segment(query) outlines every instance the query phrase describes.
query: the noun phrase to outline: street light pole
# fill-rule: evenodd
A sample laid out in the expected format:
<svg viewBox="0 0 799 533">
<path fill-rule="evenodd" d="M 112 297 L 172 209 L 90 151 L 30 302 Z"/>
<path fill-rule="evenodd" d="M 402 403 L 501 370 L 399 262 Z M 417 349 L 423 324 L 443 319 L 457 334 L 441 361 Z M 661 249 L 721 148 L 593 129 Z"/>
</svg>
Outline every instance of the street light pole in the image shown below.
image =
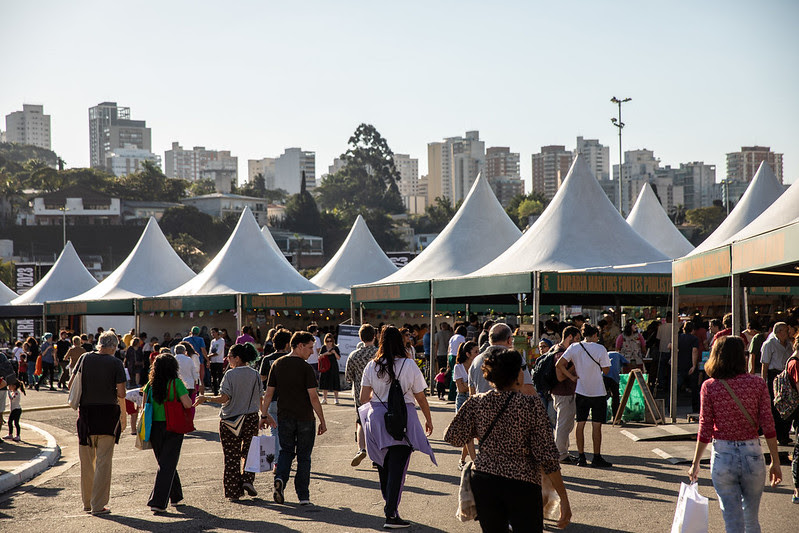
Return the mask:
<svg viewBox="0 0 799 533">
<path fill-rule="evenodd" d="M 622 121 L 622 104 L 631 101 L 631 98 L 626 98 L 620 99 L 615 96 L 611 98 L 611 102 L 618 105 L 618 118 L 611 118 L 611 122 L 618 128 L 619 142 L 619 168 L 618 189 L 619 187 L 618 196 L 618 208 L 619 212 L 623 217 L 622 208 L 622 186 L 623 162 L 622 139 L 622 130 L 625 125 Z"/>
<path fill-rule="evenodd" d="M 66 241 L 66 213 L 67 209 L 66 204 L 62 209 L 61 207 L 62 213 L 62 220 L 63 238 L 63 242 L 62 251 L 64 247 L 65 249 Z"/>
</svg>

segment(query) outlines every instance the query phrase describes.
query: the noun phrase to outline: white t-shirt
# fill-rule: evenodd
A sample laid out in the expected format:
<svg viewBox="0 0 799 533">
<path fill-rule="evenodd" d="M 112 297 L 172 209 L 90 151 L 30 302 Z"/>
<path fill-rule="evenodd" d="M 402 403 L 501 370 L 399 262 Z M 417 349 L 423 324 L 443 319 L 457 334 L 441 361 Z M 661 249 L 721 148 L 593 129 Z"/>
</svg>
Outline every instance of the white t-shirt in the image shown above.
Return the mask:
<svg viewBox="0 0 799 533">
<path fill-rule="evenodd" d="M 603 373 L 600 367 L 608 369 L 611 365 L 608 353 L 603 345 L 592 342 L 572 343 L 562 356 L 562 358 L 573 363 L 575 372 L 578 377 L 576 393 L 585 396 L 591 397 L 606 396 L 606 391 L 602 377 Z"/>
<path fill-rule="evenodd" d="M 195 390 L 195 385 L 199 380 L 199 371 L 193 359 L 185 354 L 177 354 L 175 357 L 179 365 L 179 377 L 183 382 L 187 389 L 191 390 Z M 199 365 L 199 357 L 198 360 Z"/>
<path fill-rule="evenodd" d="M 463 380 L 464 384 L 468 385 L 468 374 L 463 364 L 459 363 L 455 365 L 453 372 L 453 378 L 456 382 L 459 379 Z"/>
<path fill-rule="evenodd" d="M 18 362 L 20 361 L 20 357 L 21 355 L 24 351 L 22 347 L 14 347 L 12 354 L 13 359 L 17 361 Z"/>
<path fill-rule="evenodd" d="M 466 340 L 464 336 L 459 334 L 455 334 L 450 338 L 449 342 L 448 351 L 448 355 L 455 355 L 458 353 L 458 349 L 461 343 L 465 342 Z"/>
<path fill-rule="evenodd" d="M 657 334 L 657 338 L 659 341 L 659 350 L 661 353 L 665 353 L 669 352 L 668 344 L 672 342 L 672 322 L 664 322 L 659 325 Z"/>
<path fill-rule="evenodd" d="M 210 344 L 210 352 L 209 354 L 211 363 L 224 363 L 224 352 L 225 342 L 223 338 L 220 337 L 212 340 Z"/>
<path fill-rule="evenodd" d="M 308 364 L 317 364 L 318 362 L 319 353 L 321 349 L 322 345 L 320 338 L 314 335 L 314 340 L 313 351 L 307 361 Z"/>
<path fill-rule="evenodd" d="M 397 375 L 403 391 L 406 403 L 413 404 L 415 400 L 413 395 L 424 391 L 427 386 L 423 375 L 414 361 L 406 358 L 407 359 L 396 359 L 394 366 L 395 377 Z M 390 377 L 386 374 L 382 378 L 377 376 L 377 368 L 374 361 L 369 361 L 364 370 L 361 385 L 361 387 L 370 387 L 373 389 L 372 402 L 387 402 L 390 384 Z"/>
</svg>

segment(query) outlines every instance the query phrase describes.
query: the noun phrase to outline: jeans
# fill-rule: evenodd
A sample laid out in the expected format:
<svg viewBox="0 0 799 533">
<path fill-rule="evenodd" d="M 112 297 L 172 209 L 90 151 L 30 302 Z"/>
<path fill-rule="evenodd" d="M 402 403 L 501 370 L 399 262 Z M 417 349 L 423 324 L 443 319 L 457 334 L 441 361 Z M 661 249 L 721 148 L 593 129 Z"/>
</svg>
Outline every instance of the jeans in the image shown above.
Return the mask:
<svg viewBox="0 0 799 533">
<path fill-rule="evenodd" d="M 792 468 L 792 473 L 794 488 L 799 489 L 799 439 L 798 437 L 794 447 L 793 453 Z"/>
<path fill-rule="evenodd" d="M 309 493 L 311 462 L 311 455 L 315 439 L 315 420 L 301 421 L 291 418 L 278 418 L 278 434 L 281 450 L 279 455 L 275 477 L 281 479 L 285 486 L 290 476 L 291 465 L 296 455 L 297 461 L 297 466 L 294 486 L 299 500 L 309 500 Z"/>
<path fill-rule="evenodd" d="M 455 410 L 456 413 L 460 410 L 461 406 L 467 401 L 469 397 L 469 393 L 467 392 L 464 393 L 460 392 L 457 395 L 456 399 Z"/>
<path fill-rule="evenodd" d="M 275 439 L 275 457 L 279 457 L 280 449 L 280 442 L 278 430 L 277 428 L 270 428 L 270 433 Z M 272 401 L 268 407 L 268 413 L 273 419 L 273 420 L 277 421 L 277 401 Z"/>
<path fill-rule="evenodd" d="M 158 468 L 153 488 L 147 506 L 165 509 L 170 501 L 174 504 L 181 501 L 183 497 L 182 489 L 177 468 L 184 435 L 166 430 L 166 422 L 153 421 L 152 424 L 150 440 L 154 454 L 158 463 Z"/>
<path fill-rule="evenodd" d="M 42 360 L 42 374 L 39 379 L 39 384 L 41 387 L 46 375 L 48 378 L 48 382 L 50 389 L 54 388 L 55 383 L 54 382 L 55 370 L 54 363 L 49 363 Z"/>
<path fill-rule="evenodd" d="M 557 415 L 553 405 L 552 398 L 549 393 L 543 394 L 538 392 L 538 396 L 541 401 L 549 420 L 551 429 L 555 430 L 554 429 L 556 426 L 556 421 Z"/>
<path fill-rule="evenodd" d="M 28 380 L 26 384 L 30 386 L 34 386 L 37 381 L 35 375 L 36 358 L 30 357 L 27 363 L 27 372 Z"/>
<path fill-rule="evenodd" d="M 766 467 L 758 439 L 743 441 L 732 441 L 714 440 L 711 461 L 711 478 L 718 497 L 727 533 L 757 533 L 761 531 L 758 519 L 759 506 L 765 483 Z"/>
<path fill-rule="evenodd" d="M 569 436 L 575 425 L 576 404 L 575 395 L 556 395 L 552 394 L 553 403 L 556 413 L 555 442 L 557 448 L 560 455 L 560 460 L 564 459 L 568 456 L 569 440 Z"/>
<path fill-rule="evenodd" d="M 398 516 L 398 507 L 400 502 L 402 490 L 409 461 L 412 450 L 411 446 L 398 445 L 394 446 L 390 446 L 386 454 L 383 466 L 378 466 L 378 471 L 382 496 L 385 502 L 384 511 L 386 518 L 393 518 Z"/>
<path fill-rule="evenodd" d="M 509 523 L 514 533 L 543 532 L 543 507 L 541 487 L 533 483 L 511 479 L 474 470 L 471 482 L 475 500 L 478 518 L 483 532 L 507 532 Z"/>
</svg>

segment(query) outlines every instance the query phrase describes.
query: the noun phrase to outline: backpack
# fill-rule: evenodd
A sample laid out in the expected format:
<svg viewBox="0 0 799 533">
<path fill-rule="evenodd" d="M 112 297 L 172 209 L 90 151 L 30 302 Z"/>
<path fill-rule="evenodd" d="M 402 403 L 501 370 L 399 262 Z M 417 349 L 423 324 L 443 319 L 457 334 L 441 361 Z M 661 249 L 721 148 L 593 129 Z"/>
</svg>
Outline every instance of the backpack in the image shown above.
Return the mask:
<svg viewBox="0 0 799 533">
<path fill-rule="evenodd" d="M 330 358 L 327 354 L 319 355 L 318 364 L 318 369 L 320 373 L 324 373 L 329 371 L 331 367 L 331 363 Z"/>
<path fill-rule="evenodd" d="M 549 394 L 552 389 L 558 382 L 555 366 L 555 358 L 558 352 L 558 345 L 555 345 L 545 354 L 538 357 L 534 364 L 532 372 L 532 380 L 538 394 Z"/>
<path fill-rule="evenodd" d="M 404 360 L 399 373 L 391 382 L 386 402 L 384 404 L 386 407 L 387 411 L 384 415 L 384 420 L 386 429 L 390 436 L 396 440 L 402 440 L 406 438 L 407 426 L 407 408 L 399 377 L 404 366 L 405 362 Z"/>
<path fill-rule="evenodd" d="M 775 378 L 773 382 L 773 388 L 774 398 L 773 403 L 774 407 L 779 413 L 781 417 L 785 420 L 789 419 L 799 406 L 799 392 L 796 387 L 787 371 L 787 360 L 786 362 L 786 369 L 780 372 Z M 788 360 L 799 360 L 799 356 L 793 355 Z"/>
</svg>

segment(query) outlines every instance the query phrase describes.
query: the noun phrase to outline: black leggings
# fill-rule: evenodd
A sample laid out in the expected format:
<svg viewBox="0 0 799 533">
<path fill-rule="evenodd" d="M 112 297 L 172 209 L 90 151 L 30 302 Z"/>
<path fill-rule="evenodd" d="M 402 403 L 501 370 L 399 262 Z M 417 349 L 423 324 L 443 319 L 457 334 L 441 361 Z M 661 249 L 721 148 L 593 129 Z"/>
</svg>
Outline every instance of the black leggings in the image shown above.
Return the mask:
<svg viewBox="0 0 799 533">
<path fill-rule="evenodd" d="M 494 475 L 474 470 L 470 485 L 474 494 L 478 519 L 483 532 L 507 532 L 509 524 L 513 529 L 513 533 L 537 533 L 543 531 L 543 515 L 541 486 L 536 484 Z"/>
<path fill-rule="evenodd" d="M 388 447 L 383 466 L 378 466 L 378 470 L 380 482 L 381 492 L 385 502 L 384 511 L 386 518 L 392 518 L 398 515 L 398 507 L 404 482 L 405 475 L 412 449 L 410 446 L 400 445 L 397 445 Z"/>
<path fill-rule="evenodd" d="M 13 410 L 9 413 L 8 422 L 8 434 L 11 435 L 12 433 L 12 423 L 16 428 L 16 434 L 18 438 L 20 435 L 20 422 L 19 422 L 22 411 L 21 407 Z"/>
</svg>

